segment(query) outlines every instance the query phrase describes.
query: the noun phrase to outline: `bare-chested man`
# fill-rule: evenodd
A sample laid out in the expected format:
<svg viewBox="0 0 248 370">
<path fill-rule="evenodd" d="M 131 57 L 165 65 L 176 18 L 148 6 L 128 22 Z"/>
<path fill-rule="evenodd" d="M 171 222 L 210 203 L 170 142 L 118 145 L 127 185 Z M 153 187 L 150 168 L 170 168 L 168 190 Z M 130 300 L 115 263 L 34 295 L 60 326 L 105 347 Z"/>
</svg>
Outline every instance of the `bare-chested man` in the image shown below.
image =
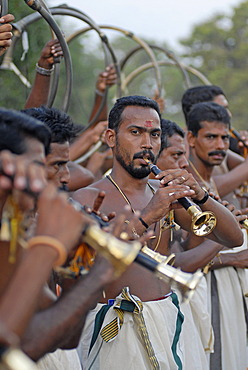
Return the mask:
<svg viewBox="0 0 248 370">
<path fill-rule="evenodd" d="M 206 199 L 206 193 L 186 170 L 179 169 L 161 172 L 157 177 L 160 181 L 155 180 L 147 182 L 150 171 L 144 158 L 148 158 L 154 163 L 160 150 L 161 140 L 160 114 L 157 104 L 152 100 L 145 97 L 132 96 L 118 99 L 111 111 L 109 117 L 109 127 L 106 133 L 106 141 L 113 151 L 114 158 L 112 171 L 109 177 L 101 180 L 87 188 L 82 189 L 75 193 L 75 199 L 82 202 L 87 199 L 88 203 L 92 203 L 99 189 L 105 191 L 106 195 L 103 207 L 105 214 L 114 209 L 118 215 L 127 203 L 131 205 L 134 213 L 138 209 L 141 213 L 141 217 L 136 223 L 132 233 L 142 235 L 148 228 L 153 230 L 156 237 L 150 241 L 150 247 L 163 254 L 168 254 L 168 237 L 163 237 L 161 227 L 163 223 L 163 218 L 173 207 L 172 203 L 184 196 L 192 197 L 196 201 L 200 201 L 202 210 L 212 210 L 218 219 L 217 227 L 210 237 L 230 247 L 241 245 L 243 238 L 239 226 L 229 211 L 212 199 Z M 183 319 L 176 295 L 170 291 L 170 287 L 162 282 L 140 267 L 135 265 L 130 267 L 122 277 L 106 289 L 102 302 L 106 303 L 109 299 L 109 306 L 103 306 L 102 310 L 108 309 L 116 296 L 122 292 L 121 296 L 115 300 L 114 309 L 109 309 L 102 326 L 96 327 L 91 344 L 94 318 L 101 305 L 97 306 L 90 316 L 82 340 L 84 362 L 90 346 L 90 352 L 86 368 L 115 369 L 118 361 L 118 369 L 130 368 L 137 369 L 149 367 L 149 362 L 155 368 L 176 369 L 182 365 L 183 359 L 183 350 L 179 338 Z M 177 223 L 190 231 L 191 219 L 185 210 L 176 206 L 175 217 Z M 139 328 L 143 328 L 140 340 L 138 330 L 133 327 L 137 324 Z M 134 314 L 124 313 L 124 323 L 122 326 L 123 316 L 121 308 Z M 230 232 L 228 228 L 224 230 L 225 225 L 235 228 L 235 232 Z M 113 331 L 106 325 L 113 320 Z M 143 317 L 134 313 L 141 311 L 143 306 Z M 194 258 L 194 251 L 189 257 Z"/>
<path fill-rule="evenodd" d="M 106 261 L 98 260 L 95 267 L 85 279 L 78 279 L 75 287 L 58 301 L 56 296 L 43 290 L 42 299 L 36 299 L 41 298 L 39 285 L 39 291 L 35 293 L 36 300 L 29 297 L 30 304 L 27 313 L 24 305 L 20 307 L 21 319 L 16 315 L 16 311 L 10 313 L 8 325 L 11 330 L 20 337 L 23 350 L 33 359 L 37 359 L 49 351 L 57 348 L 76 345 L 75 328 L 79 329 L 85 320 L 79 311 L 84 307 L 87 311 L 94 306 L 94 297 L 96 303 L 104 283 L 102 277 L 112 278 L 112 268 Z M 40 173 L 44 176 L 45 156 L 49 149 L 50 138 L 48 129 L 40 122 L 20 112 L 0 109 L 1 148 L 15 151 L 23 159 L 15 185 L 19 191 L 27 187 L 26 170 L 34 163 L 41 166 Z M 71 215 L 71 225 L 64 216 L 60 219 L 58 208 L 54 207 L 52 211 L 54 215 L 53 222 L 49 222 L 46 235 L 55 236 L 66 245 L 65 258 L 68 251 L 77 245 L 84 223 L 84 216 L 73 208 L 64 200 L 64 207 L 62 211 Z M 11 254 L 12 261 L 9 260 L 10 254 L 10 242 L 1 241 L 0 298 L 5 294 L 6 287 L 17 270 L 18 264 L 25 255 L 25 250 L 17 243 L 15 253 Z M 40 192 L 45 185 L 41 182 L 41 176 L 34 178 L 37 171 L 34 167 L 31 171 L 31 189 Z M 23 212 L 34 207 L 34 199 L 25 194 L 21 193 L 20 198 Z M 51 186 L 49 191 L 50 197 L 50 206 L 60 200 L 56 197 L 57 189 Z M 1 191 L 0 205 L 2 210 L 8 195 L 8 191 Z M 47 226 L 43 203 L 40 207 L 43 220 Z M 1 190 L 6 182 L 6 177 L 1 176 L 0 182 Z M 23 333 L 33 311 L 36 311 L 29 324 L 25 334 Z M 43 282 L 48 274 L 45 267 L 42 273 L 44 277 Z M 92 275 L 93 279 L 92 283 L 87 279 Z M 11 141 L 11 145 L 6 146 L 6 141 Z M 29 294 L 36 286 L 31 286 Z M 2 307 L 6 315 L 6 306 L 2 306 Z M 20 299 L 18 291 L 15 296 Z M 12 296 L 9 298 L 13 298 L 13 290 L 11 290 Z M 40 227 L 41 232 L 45 229 Z M 100 274 L 93 272 L 97 270 Z M 86 286 L 85 295 L 83 292 Z M 60 220 L 64 226 L 60 225 Z M 38 264 L 35 265 L 38 270 Z"/>
<path fill-rule="evenodd" d="M 248 180 L 248 176 L 247 163 L 248 159 L 244 159 L 243 157 L 231 150 L 228 150 L 226 155 L 223 161 L 214 167 L 213 174 L 221 198 L 226 200 L 238 208 L 242 208 L 245 215 L 247 212 L 246 200 L 236 196 L 235 191 Z M 223 90 L 219 86 L 211 85 L 203 85 L 190 88 L 186 90 L 182 98 L 182 107 L 185 119 L 187 125 L 188 117 L 193 105 L 202 102 L 213 102 L 227 109 L 229 115 L 232 117 L 228 100 Z M 231 137 L 229 138 L 230 144 L 230 148 L 240 153 L 244 151 L 244 147 L 242 142 L 239 142 L 239 149 L 237 146 L 237 140 Z M 243 141 L 245 142 L 247 136 L 243 136 Z M 248 134 L 244 130 L 242 134 Z"/>
<path fill-rule="evenodd" d="M 218 257 L 214 258 L 211 265 L 211 272 L 207 276 L 208 283 L 211 290 L 212 312 L 212 322 L 214 327 L 215 337 L 215 352 L 211 356 L 210 368 L 214 370 L 221 369 L 240 369 L 246 368 L 246 324 L 245 315 L 246 309 L 243 300 L 243 295 L 242 288 L 246 288 L 246 284 L 242 284 L 247 278 L 245 270 L 240 270 L 239 267 L 247 267 L 247 248 L 232 254 L 230 251 L 221 251 Z M 212 175 L 214 167 L 220 165 L 223 161 L 227 153 L 229 146 L 229 139 L 230 117 L 226 109 L 215 103 L 198 103 L 193 106 L 188 116 L 188 139 L 190 150 L 190 171 L 204 187 L 208 190 L 218 194 L 218 189 Z"/>
</svg>

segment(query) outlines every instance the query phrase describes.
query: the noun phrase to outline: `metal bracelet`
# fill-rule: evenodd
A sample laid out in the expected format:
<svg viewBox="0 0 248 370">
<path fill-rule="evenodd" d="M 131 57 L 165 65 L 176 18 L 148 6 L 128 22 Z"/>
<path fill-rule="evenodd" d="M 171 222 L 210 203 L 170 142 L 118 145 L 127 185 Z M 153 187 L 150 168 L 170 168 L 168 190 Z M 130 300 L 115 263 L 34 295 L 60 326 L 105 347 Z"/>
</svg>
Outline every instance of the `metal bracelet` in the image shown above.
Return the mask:
<svg viewBox="0 0 248 370">
<path fill-rule="evenodd" d="M 51 69 L 47 69 L 39 66 L 37 62 L 36 64 L 36 72 L 40 74 L 45 76 L 49 76 L 53 73 L 54 69 L 54 64 Z"/>
</svg>

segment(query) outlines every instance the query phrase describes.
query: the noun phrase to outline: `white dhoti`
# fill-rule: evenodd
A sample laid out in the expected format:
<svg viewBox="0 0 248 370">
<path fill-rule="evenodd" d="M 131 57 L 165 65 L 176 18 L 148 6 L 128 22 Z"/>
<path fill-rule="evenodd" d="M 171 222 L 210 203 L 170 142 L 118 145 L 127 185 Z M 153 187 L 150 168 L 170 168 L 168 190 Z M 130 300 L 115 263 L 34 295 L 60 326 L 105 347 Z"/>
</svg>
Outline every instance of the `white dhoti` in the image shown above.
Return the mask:
<svg viewBox="0 0 248 370">
<path fill-rule="evenodd" d="M 193 295 L 189 302 L 191 309 L 194 322 L 199 335 L 200 340 L 204 349 L 205 353 L 208 354 L 213 352 L 214 342 L 214 336 L 213 329 L 211 323 L 211 317 L 209 313 L 208 304 L 208 289 L 206 279 L 207 278 L 203 277 L 200 282 L 197 286 Z"/>
<path fill-rule="evenodd" d="M 192 297 L 189 302 L 181 303 L 180 308 L 184 316 L 184 321 L 182 329 L 182 338 L 184 345 L 184 370 L 209 370 L 209 353 L 213 352 L 214 335 L 211 323 L 211 318 L 208 311 L 207 304 L 207 286 L 205 278 L 203 278 L 196 288 Z"/>
<path fill-rule="evenodd" d="M 239 278 L 237 271 L 232 267 L 226 267 L 213 271 L 216 280 L 219 300 L 220 331 L 221 366 L 222 370 L 246 370 L 246 340 L 247 342 L 246 333 L 246 326 L 244 306 L 243 295 Z M 211 277 L 209 273 L 208 279 L 210 283 Z"/>
<path fill-rule="evenodd" d="M 100 330 L 95 342 L 90 352 L 89 350 L 97 314 L 104 305 L 99 304 L 89 314 L 83 332 L 78 350 L 83 365 L 83 369 L 120 370 L 149 370 L 153 369 L 170 370 L 184 369 L 183 365 L 184 357 L 184 349 L 180 339 L 183 319 L 183 316 L 177 304 L 177 297 L 174 292 L 172 295 L 161 300 L 142 303 L 143 307 L 142 312 L 149 339 L 145 341 L 151 343 L 153 352 L 158 364 L 155 368 L 149 359 L 147 348 L 144 343 L 144 338 L 141 334 L 144 328 L 138 328 L 135 313 L 124 311 L 123 320 L 123 325 L 118 324 L 118 331 L 113 339 L 107 342 L 102 339 L 101 332 L 102 328 L 106 328 L 106 325 L 118 317 L 113 305 L 107 312 Z M 138 297 L 131 296 L 138 302 Z"/>
</svg>

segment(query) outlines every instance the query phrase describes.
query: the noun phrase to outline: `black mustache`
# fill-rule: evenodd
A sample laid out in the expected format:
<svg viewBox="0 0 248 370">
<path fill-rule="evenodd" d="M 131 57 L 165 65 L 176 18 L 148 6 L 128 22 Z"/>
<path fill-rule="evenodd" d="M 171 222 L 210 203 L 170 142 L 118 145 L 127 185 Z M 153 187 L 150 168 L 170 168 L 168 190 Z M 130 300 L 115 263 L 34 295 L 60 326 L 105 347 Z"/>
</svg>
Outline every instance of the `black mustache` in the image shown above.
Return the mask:
<svg viewBox="0 0 248 370">
<path fill-rule="evenodd" d="M 210 156 L 218 155 L 222 155 L 224 158 L 226 156 L 226 152 L 221 150 L 215 150 L 217 151 L 213 151 L 207 154 Z"/>
<path fill-rule="evenodd" d="M 149 150 L 145 150 L 140 152 L 139 152 L 135 154 L 134 153 L 133 159 L 141 158 L 142 160 L 145 156 L 147 158 L 148 156 L 148 159 L 152 162 L 156 161 L 155 160 L 155 157 L 153 153 Z"/>
</svg>

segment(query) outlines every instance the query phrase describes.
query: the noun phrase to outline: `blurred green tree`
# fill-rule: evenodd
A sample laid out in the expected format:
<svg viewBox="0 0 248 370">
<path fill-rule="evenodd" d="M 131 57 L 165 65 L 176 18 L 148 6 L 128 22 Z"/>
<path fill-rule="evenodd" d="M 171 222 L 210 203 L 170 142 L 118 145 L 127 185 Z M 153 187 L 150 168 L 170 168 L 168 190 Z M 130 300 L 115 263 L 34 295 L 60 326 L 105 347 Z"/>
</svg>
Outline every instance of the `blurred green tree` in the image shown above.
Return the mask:
<svg viewBox="0 0 248 370">
<path fill-rule="evenodd" d="M 247 72 L 248 66 L 248 1 L 244 1 L 235 7 L 230 15 L 216 15 L 207 21 L 196 26 L 189 37 L 180 41 L 184 47 L 185 51 L 183 55 L 187 62 L 199 69 L 207 76 L 211 83 L 222 87 L 229 100 L 231 109 L 234 119 L 234 126 L 239 129 L 247 129 L 246 97 L 248 82 L 248 76 Z"/>
</svg>

